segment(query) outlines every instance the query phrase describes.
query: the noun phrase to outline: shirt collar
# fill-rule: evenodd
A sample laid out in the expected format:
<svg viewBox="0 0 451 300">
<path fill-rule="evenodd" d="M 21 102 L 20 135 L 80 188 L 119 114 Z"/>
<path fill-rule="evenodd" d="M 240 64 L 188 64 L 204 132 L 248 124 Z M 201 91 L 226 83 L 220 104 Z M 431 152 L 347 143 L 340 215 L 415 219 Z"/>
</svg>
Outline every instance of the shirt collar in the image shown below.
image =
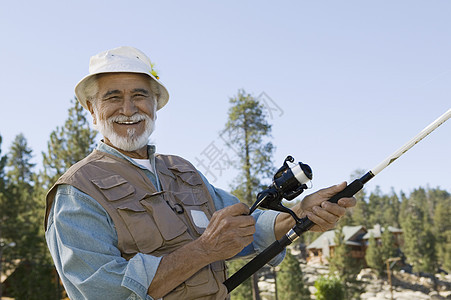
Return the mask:
<svg viewBox="0 0 451 300">
<path fill-rule="evenodd" d="M 141 168 L 143 168 L 142 166 L 138 164 L 131 158 L 123 154 L 114 148 L 108 145 L 102 141 L 100 141 L 97 146 L 97 150 L 113 155 L 117 157 L 122 158 L 137 166 Z M 154 157 L 156 150 L 156 146 L 154 145 L 147 145 L 148 158 L 152 165 L 154 162 Z"/>
</svg>

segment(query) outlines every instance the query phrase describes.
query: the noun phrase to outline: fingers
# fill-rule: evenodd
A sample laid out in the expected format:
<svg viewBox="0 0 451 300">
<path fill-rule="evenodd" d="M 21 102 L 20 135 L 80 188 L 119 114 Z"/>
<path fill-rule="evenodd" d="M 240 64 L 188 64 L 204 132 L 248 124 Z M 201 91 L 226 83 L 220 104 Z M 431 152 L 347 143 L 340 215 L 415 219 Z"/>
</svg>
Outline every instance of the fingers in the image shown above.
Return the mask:
<svg viewBox="0 0 451 300">
<path fill-rule="evenodd" d="M 223 218 L 227 216 L 235 216 L 248 215 L 249 213 L 249 209 L 245 204 L 241 203 L 238 203 L 224 208 L 213 213 L 210 223 L 214 222 L 219 218 Z"/>
<path fill-rule="evenodd" d="M 338 204 L 339 205 L 346 208 L 355 206 L 356 204 L 356 199 L 353 197 L 349 198 L 343 198 L 339 199 Z"/>
<path fill-rule="evenodd" d="M 205 252 L 217 259 L 225 259 L 234 256 L 246 246 L 252 242 L 255 231 L 255 219 L 251 216 L 248 215 L 249 209 L 246 205 L 239 203 L 214 212 L 209 224 L 203 234 L 199 239 Z"/>
<path fill-rule="evenodd" d="M 312 229 L 312 231 L 325 231 L 333 228 L 340 218 L 344 216 L 347 208 L 355 206 L 357 200 L 353 197 L 340 198 L 337 203 L 332 203 L 328 201 L 334 195 L 343 190 L 347 185 L 345 181 L 341 183 L 321 190 L 306 197 L 301 205 L 309 219 L 316 224 Z"/>
<path fill-rule="evenodd" d="M 338 217 L 341 217 L 345 215 L 346 211 L 346 207 L 344 207 L 338 204 L 329 202 L 327 201 L 323 201 L 325 202 L 322 202 L 320 207 L 327 211 L 328 212 Z"/>
<path fill-rule="evenodd" d="M 217 214 L 215 213 L 211 219 L 208 227 L 215 228 L 215 231 L 221 232 L 219 231 L 227 232 L 228 234 L 232 233 L 240 236 L 244 236 L 248 235 L 248 230 L 254 230 L 251 234 L 255 232 L 255 220 L 252 216 L 246 215 L 232 215 L 221 212 Z"/>
<path fill-rule="evenodd" d="M 224 208 L 218 211 L 217 212 L 221 214 L 230 215 L 232 216 L 247 215 L 249 214 L 249 207 L 247 206 L 243 203 L 238 203 Z"/>
<path fill-rule="evenodd" d="M 328 222 L 322 218 L 314 214 L 315 213 L 307 213 L 308 218 L 315 224 L 311 229 L 311 231 L 317 232 L 320 231 L 326 231 L 332 229 L 335 225 L 335 223 L 330 223 Z"/>
<path fill-rule="evenodd" d="M 339 206 L 339 205 L 327 202 L 324 202 L 320 208 L 320 206 L 316 206 L 312 208 L 312 212 L 307 213 L 308 218 L 319 226 L 322 231 L 327 230 L 333 228 L 340 217 L 344 215 L 346 211 L 345 208 Z"/>
<path fill-rule="evenodd" d="M 346 182 L 342 182 L 341 184 L 336 185 L 326 188 L 320 190 L 304 198 L 301 205 L 302 210 L 309 210 L 314 206 L 319 206 L 323 202 L 330 199 L 333 196 L 344 189 L 346 186 Z"/>
</svg>

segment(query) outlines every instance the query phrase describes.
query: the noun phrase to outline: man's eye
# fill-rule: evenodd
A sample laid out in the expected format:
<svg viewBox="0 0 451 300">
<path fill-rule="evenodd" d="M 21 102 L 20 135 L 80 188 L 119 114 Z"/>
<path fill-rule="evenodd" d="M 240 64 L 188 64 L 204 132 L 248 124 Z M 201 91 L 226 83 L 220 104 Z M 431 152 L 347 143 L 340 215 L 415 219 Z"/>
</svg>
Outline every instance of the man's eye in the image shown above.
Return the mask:
<svg viewBox="0 0 451 300">
<path fill-rule="evenodd" d="M 147 101 L 148 97 L 149 96 L 143 95 L 134 95 L 132 99 L 132 100 L 136 102 L 140 102 Z"/>
<path fill-rule="evenodd" d="M 120 97 L 118 96 L 112 96 L 107 98 L 106 97 L 105 101 L 119 101 L 120 99 Z"/>
</svg>

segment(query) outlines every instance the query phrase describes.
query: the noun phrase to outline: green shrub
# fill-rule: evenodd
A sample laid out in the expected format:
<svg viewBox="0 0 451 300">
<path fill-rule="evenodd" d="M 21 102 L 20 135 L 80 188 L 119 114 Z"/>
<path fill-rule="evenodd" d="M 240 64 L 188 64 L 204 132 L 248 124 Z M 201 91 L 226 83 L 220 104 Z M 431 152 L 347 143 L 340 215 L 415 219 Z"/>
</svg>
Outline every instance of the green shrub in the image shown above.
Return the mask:
<svg viewBox="0 0 451 300">
<path fill-rule="evenodd" d="M 322 276 L 315 281 L 314 285 L 317 290 L 315 293 L 315 295 L 318 300 L 344 300 L 344 286 L 338 278 L 334 277 L 326 277 Z"/>
</svg>

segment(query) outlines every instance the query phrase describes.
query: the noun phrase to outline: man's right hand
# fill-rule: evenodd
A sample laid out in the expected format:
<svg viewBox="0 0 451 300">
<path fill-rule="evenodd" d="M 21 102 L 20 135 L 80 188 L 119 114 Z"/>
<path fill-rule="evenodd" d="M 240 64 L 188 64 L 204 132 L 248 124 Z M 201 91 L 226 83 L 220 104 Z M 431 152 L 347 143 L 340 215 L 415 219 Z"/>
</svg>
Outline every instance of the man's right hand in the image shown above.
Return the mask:
<svg viewBox="0 0 451 300">
<path fill-rule="evenodd" d="M 213 262 L 230 258 L 239 253 L 242 249 L 253 241 L 253 235 L 255 232 L 255 221 L 253 217 L 248 215 L 250 209 L 242 203 L 238 203 L 215 212 L 210 220 L 209 224 L 202 235 L 197 239 L 187 244 L 167 255 L 163 256 L 158 268 L 155 276 L 148 290 L 148 294 L 155 299 L 161 298 L 197 272 L 203 267 Z"/>
<path fill-rule="evenodd" d="M 249 209 L 244 203 L 238 203 L 215 212 L 212 216 L 210 222 L 205 231 L 197 241 L 205 252 L 205 255 L 209 257 L 212 262 L 227 259 L 232 257 L 239 253 L 242 249 L 253 241 L 253 235 L 255 232 L 255 221 L 253 217 L 248 215 L 249 213 Z"/>
</svg>

